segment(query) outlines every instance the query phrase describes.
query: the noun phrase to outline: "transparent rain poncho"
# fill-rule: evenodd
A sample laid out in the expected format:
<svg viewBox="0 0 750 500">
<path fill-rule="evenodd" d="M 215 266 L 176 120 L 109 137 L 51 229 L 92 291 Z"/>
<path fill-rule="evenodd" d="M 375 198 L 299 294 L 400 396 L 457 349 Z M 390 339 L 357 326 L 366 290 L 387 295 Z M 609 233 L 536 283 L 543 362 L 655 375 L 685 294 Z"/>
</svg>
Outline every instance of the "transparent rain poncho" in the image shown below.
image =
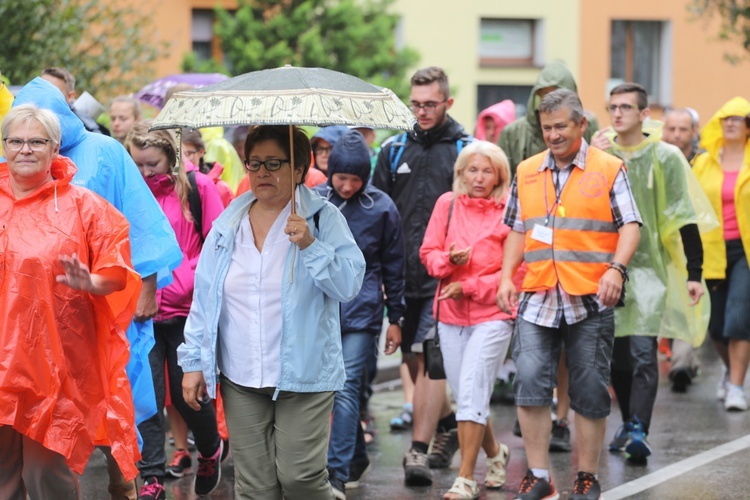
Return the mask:
<svg viewBox="0 0 750 500">
<path fill-rule="evenodd" d="M 686 261 L 679 229 L 688 224 L 697 224 L 702 234 L 719 226 L 715 213 L 685 158 L 676 147 L 660 141 L 661 137 L 657 127 L 649 127 L 651 134 L 636 147 L 622 147 L 613 142 L 613 147 L 608 151 L 624 160 L 633 194 L 643 221 L 638 249 L 628 266 L 630 279 L 626 286 L 625 307 L 616 309 L 616 336 L 642 335 L 681 339 L 697 346 L 704 341 L 710 314 L 710 300 L 706 292 L 697 306 L 691 306 L 686 286 L 687 276 Z"/>
</svg>

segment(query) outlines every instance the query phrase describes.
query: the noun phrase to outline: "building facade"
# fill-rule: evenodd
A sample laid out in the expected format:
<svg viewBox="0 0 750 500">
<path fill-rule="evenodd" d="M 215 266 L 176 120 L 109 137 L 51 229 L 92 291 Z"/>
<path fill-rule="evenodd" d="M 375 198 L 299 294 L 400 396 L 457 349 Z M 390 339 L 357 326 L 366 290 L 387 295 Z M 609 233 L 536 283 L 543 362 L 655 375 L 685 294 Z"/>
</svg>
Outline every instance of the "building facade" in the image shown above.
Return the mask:
<svg viewBox="0 0 750 500">
<path fill-rule="evenodd" d="M 545 63 L 556 60 L 565 62 L 575 77 L 584 106 L 595 113 L 603 125 L 608 123 L 604 109 L 609 89 L 621 81 L 635 81 L 644 85 L 650 93 L 654 116 L 659 117 L 663 108 L 690 106 L 699 112 L 704 123 L 717 108 L 731 97 L 748 94 L 744 83 L 750 80 L 750 63 L 730 64 L 724 57 L 725 52 L 741 50 L 735 43 L 718 40 L 718 22 L 692 19 L 688 7 L 692 0 L 537 0 L 522 2 L 507 0 L 471 0 L 460 2 L 441 0 L 397 0 L 391 7 L 401 20 L 396 33 L 397 44 L 416 49 L 421 57 L 417 67 L 435 65 L 443 67 L 449 75 L 455 99 L 452 115 L 471 130 L 479 110 L 508 97 L 517 104 L 517 113 L 524 113 L 529 91 Z M 158 37 L 170 43 L 169 55 L 160 61 L 155 69 L 156 78 L 178 72 L 185 53 L 195 50 L 201 57 L 221 57 L 221 48 L 213 32 L 213 6 L 217 4 L 231 10 L 238 2 L 229 0 L 164 0 L 156 4 L 144 4 L 159 21 Z"/>
</svg>

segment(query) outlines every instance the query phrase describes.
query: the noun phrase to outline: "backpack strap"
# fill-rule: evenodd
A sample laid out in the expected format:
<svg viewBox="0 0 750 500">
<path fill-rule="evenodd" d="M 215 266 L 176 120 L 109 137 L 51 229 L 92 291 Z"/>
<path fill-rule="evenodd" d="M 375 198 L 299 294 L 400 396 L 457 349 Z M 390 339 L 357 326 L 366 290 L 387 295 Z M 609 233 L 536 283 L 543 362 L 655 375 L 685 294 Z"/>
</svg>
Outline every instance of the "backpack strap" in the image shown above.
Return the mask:
<svg viewBox="0 0 750 500">
<path fill-rule="evenodd" d="M 196 178 L 196 171 L 191 171 L 186 174 L 191 188 L 188 194 L 188 204 L 195 228 L 201 242 L 204 241 L 202 230 L 202 205 L 197 183 Z"/>
<path fill-rule="evenodd" d="M 391 179 L 394 183 L 396 179 L 396 174 L 399 162 L 405 148 L 407 140 L 407 133 L 403 132 L 396 137 L 391 144 L 389 152 L 389 157 L 391 173 Z"/>
<path fill-rule="evenodd" d="M 456 141 L 457 153 L 458 154 L 460 154 L 464 146 L 465 146 L 473 142 L 476 139 L 471 135 L 467 134 L 467 135 L 461 137 Z"/>
</svg>

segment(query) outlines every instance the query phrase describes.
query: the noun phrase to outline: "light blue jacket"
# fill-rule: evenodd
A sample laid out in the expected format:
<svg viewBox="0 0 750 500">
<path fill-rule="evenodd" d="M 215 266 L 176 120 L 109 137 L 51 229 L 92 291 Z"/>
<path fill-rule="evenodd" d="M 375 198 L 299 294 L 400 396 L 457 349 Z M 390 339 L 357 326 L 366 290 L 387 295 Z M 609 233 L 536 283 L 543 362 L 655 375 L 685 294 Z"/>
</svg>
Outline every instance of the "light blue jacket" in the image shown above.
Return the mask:
<svg viewBox="0 0 750 500">
<path fill-rule="evenodd" d="M 303 186 L 298 186 L 297 213 L 306 219 L 315 240 L 309 247 L 301 251 L 294 243 L 286 259 L 282 280 L 282 327 L 280 353 L 280 379 L 274 398 L 279 391 L 300 392 L 324 392 L 341 390 L 345 380 L 341 343 L 339 304 L 356 298 L 362 284 L 365 270 L 365 260 L 355 241 L 343 216 L 336 207 Z M 216 398 L 218 328 L 224 284 L 233 253 L 236 235 L 242 218 L 247 216 L 250 205 L 256 200 L 251 191 L 235 199 L 215 221 L 205 243 L 196 269 L 193 301 L 185 329 L 185 342 L 178 349 L 178 361 L 184 372 L 202 371 L 210 397 Z"/>
</svg>

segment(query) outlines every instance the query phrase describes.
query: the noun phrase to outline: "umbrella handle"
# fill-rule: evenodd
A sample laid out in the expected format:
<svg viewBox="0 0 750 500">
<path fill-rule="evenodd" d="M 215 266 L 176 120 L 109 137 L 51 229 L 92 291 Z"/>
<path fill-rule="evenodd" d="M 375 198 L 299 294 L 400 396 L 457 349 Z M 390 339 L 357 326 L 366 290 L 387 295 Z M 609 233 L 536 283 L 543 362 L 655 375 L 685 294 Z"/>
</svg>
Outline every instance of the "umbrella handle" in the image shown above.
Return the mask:
<svg viewBox="0 0 750 500">
<path fill-rule="evenodd" d="M 296 214 L 296 208 L 295 195 L 296 191 L 295 166 L 294 150 L 293 137 L 293 126 L 291 123 L 289 126 L 290 150 L 290 164 L 292 184 L 291 207 L 291 214 Z"/>
</svg>

